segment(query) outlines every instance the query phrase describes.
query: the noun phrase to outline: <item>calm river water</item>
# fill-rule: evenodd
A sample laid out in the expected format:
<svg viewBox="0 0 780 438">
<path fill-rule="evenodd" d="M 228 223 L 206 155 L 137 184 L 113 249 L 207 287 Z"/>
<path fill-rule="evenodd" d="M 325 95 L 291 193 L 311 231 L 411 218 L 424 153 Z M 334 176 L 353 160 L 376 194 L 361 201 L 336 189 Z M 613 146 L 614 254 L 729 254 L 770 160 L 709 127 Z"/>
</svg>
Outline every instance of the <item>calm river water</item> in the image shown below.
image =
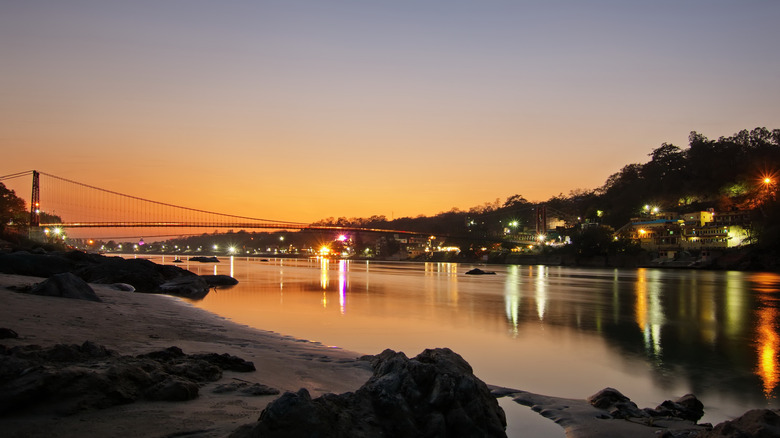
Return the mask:
<svg viewBox="0 0 780 438">
<path fill-rule="evenodd" d="M 426 348 L 449 347 L 464 357 L 484 382 L 555 396 L 585 398 L 608 386 L 615 387 L 642 407 L 654 407 L 664 400 L 693 393 L 705 403 L 705 422 L 717 423 L 757 407 L 778 407 L 780 372 L 780 274 L 766 273 L 644 269 L 590 269 L 517 265 L 484 267 L 497 275 L 469 276 L 464 273 L 477 265 L 446 263 L 407 263 L 297 259 L 267 259 L 237 257 L 207 264 L 186 261 L 179 265 L 199 274 L 230 274 L 241 282 L 236 286 L 214 292 L 194 305 L 243 324 L 366 354 L 377 354 L 387 347 L 414 356 Z M 170 265 L 174 258 L 155 256 L 152 260 Z"/>
</svg>

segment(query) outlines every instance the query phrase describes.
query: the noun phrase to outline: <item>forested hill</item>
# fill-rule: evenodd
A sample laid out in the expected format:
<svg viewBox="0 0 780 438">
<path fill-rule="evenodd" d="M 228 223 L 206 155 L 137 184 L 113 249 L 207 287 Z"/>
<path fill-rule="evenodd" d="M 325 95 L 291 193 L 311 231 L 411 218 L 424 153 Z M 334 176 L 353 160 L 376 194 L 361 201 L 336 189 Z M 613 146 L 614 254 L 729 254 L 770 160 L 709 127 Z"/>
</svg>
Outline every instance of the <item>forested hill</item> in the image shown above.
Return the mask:
<svg viewBox="0 0 780 438">
<path fill-rule="evenodd" d="M 649 153 L 649 162 L 628 164 L 608 178 L 602 187 L 591 190 L 580 190 L 552 197 L 542 203 L 547 206 L 548 216 L 595 222 L 617 228 L 639 214 L 645 205 L 652 205 L 666 211 L 691 211 L 713 208 L 719 211 L 754 208 L 760 202 L 776 202 L 776 192 L 780 170 L 780 129 L 757 128 L 752 130 L 743 130 L 731 136 L 712 140 L 697 132 L 691 132 L 688 146 L 683 148 L 665 143 Z M 416 230 L 434 233 L 451 234 L 478 231 L 490 234 L 496 227 L 534 227 L 536 203 L 531 203 L 520 195 L 513 195 L 503 203 L 487 203 L 465 211 L 456 209 L 429 217 L 401 218 L 390 221 L 384 216 L 375 216 L 368 218 L 331 218 L 318 222 L 322 224 Z"/>
<path fill-rule="evenodd" d="M 663 144 L 649 154 L 650 160 L 643 164 L 629 164 L 608 178 L 604 185 L 593 192 L 593 204 L 598 206 L 604 212 L 604 222 L 613 226 L 620 226 L 633 216 L 646 204 L 657 205 L 664 210 L 694 210 L 708 208 L 724 211 L 734 208 L 753 208 L 768 190 L 775 190 L 780 166 L 780 129 L 757 128 L 750 131 L 744 130 L 732 136 L 711 140 L 696 132 L 690 132 L 688 148 L 683 149 L 671 144 Z"/>
</svg>

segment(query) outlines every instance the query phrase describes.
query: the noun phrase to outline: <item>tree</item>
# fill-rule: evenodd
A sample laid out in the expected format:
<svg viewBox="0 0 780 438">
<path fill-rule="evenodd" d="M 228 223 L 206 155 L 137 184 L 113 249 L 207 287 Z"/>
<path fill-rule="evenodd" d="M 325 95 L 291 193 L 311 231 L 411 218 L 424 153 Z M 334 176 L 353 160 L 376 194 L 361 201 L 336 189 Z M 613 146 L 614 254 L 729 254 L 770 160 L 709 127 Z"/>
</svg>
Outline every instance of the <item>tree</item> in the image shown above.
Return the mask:
<svg viewBox="0 0 780 438">
<path fill-rule="evenodd" d="M 5 231 L 5 228 L 10 225 L 26 225 L 29 221 L 24 200 L 16 196 L 15 191 L 7 189 L 3 183 L 0 183 L 0 233 Z"/>
</svg>

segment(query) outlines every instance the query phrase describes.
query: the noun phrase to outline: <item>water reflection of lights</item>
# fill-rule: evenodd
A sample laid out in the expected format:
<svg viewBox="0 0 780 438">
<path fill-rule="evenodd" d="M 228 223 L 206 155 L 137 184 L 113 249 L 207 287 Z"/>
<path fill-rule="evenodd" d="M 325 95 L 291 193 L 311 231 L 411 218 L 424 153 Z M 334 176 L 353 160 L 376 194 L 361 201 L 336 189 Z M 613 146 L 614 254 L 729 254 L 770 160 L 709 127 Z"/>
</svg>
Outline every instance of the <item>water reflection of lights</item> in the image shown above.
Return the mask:
<svg viewBox="0 0 780 438">
<path fill-rule="evenodd" d="M 657 271 L 650 271 L 650 278 L 648 281 L 648 270 L 644 268 L 637 269 L 636 296 L 635 310 L 637 325 L 643 333 L 644 342 L 646 351 L 653 354 L 656 358 L 660 357 L 662 351 L 661 342 L 661 330 L 665 321 L 661 299 L 662 292 L 660 283 L 655 277 L 659 275 Z"/>
<path fill-rule="evenodd" d="M 764 395 L 770 399 L 780 380 L 780 345 L 779 324 L 780 312 L 778 312 L 777 303 L 780 280 L 780 275 L 766 273 L 752 274 L 751 279 L 757 283 L 757 299 L 760 305 L 756 312 L 757 322 L 755 345 L 757 352 L 757 361 L 756 374 L 763 380 Z"/>
<path fill-rule="evenodd" d="M 322 290 L 323 288 L 322 303 L 323 307 L 326 308 L 328 303 L 327 296 L 327 288 L 329 284 L 329 271 L 328 273 L 329 265 L 329 259 L 324 257 L 320 258 L 320 271 L 321 269 L 320 278 L 320 283 Z"/>
<path fill-rule="evenodd" d="M 507 318 L 512 324 L 512 334 L 515 338 L 518 334 L 519 309 L 521 301 L 520 285 L 521 279 L 519 273 L 520 268 L 516 265 L 511 265 L 507 267 L 504 291 L 505 309 Z"/>
<path fill-rule="evenodd" d="M 777 321 L 780 316 L 776 308 L 767 307 L 757 311 L 758 315 L 757 340 L 756 344 L 758 356 L 758 364 L 756 372 L 763 381 L 764 393 L 767 398 L 770 398 L 772 393 L 777 386 L 780 379 L 780 365 L 778 362 L 778 356 L 780 353 L 780 338 L 778 335 Z"/>
<path fill-rule="evenodd" d="M 456 276 L 458 272 L 458 263 L 442 262 L 425 262 L 424 267 L 425 276 L 438 276 L 442 275 L 451 276 Z"/>
<path fill-rule="evenodd" d="M 742 272 L 730 271 L 726 273 L 725 307 L 727 310 L 725 313 L 725 329 L 727 334 L 732 337 L 737 335 L 746 331 L 744 327 L 747 317 L 749 304 L 747 301 L 747 295 L 745 292 L 745 287 Z"/>
<path fill-rule="evenodd" d="M 339 299 L 340 313 L 345 314 L 346 296 L 346 292 L 348 285 L 347 275 L 348 267 L 348 260 L 339 260 Z"/>
<path fill-rule="evenodd" d="M 234 256 L 231 255 L 230 258 L 230 276 L 235 278 L 234 267 Z"/>
<path fill-rule="evenodd" d="M 537 313 L 540 321 L 543 321 L 545 315 L 547 296 L 547 289 L 546 291 L 547 283 L 545 277 L 547 277 L 547 266 L 540 265 L 536 267 L 537 270 L 535 284 L 535 294 Z"/>
</svg>

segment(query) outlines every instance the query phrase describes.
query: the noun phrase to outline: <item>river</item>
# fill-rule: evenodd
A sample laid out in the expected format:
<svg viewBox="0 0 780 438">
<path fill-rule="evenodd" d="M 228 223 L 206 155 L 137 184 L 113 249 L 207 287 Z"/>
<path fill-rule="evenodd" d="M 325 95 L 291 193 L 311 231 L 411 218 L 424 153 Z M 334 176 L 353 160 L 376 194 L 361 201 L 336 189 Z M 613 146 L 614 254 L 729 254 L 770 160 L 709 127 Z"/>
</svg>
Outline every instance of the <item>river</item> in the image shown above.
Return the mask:
<svg viewBox="0 0 780 438">
<path fill-rule="evenodd" d="M 620 390 L 641 407 L 655 407 L 663 401 L 693 392 L 705 405 L 704 422 L 717 423 L 757 407 L 778 407 L 780 372 L 780 275 L 772 273 L 645 269 L 601 269 L 516 265 L 478 266 L 484 270 L 495 271 L 495 275 L 465 276 L 473 264 L 380 262 L 315 259 L 265 259 L 246 257 L 225 258 L 219 263 L 188 262 L 179 265 L 199 274 L 228 274 L 240 280 L 238 285 L 211 293 L 195 306 L 253 327 L 366 354 L 377 354 L 387 347 L 414 356 L 426 348 L 448 347 L 461 355 L 473 366 L 475 374 L 487 383 L 562 397 L 585 398 L 608 386 Z M 174 256 L 153 256 L 151 260 L 171 265 Z"/>
</svg>

